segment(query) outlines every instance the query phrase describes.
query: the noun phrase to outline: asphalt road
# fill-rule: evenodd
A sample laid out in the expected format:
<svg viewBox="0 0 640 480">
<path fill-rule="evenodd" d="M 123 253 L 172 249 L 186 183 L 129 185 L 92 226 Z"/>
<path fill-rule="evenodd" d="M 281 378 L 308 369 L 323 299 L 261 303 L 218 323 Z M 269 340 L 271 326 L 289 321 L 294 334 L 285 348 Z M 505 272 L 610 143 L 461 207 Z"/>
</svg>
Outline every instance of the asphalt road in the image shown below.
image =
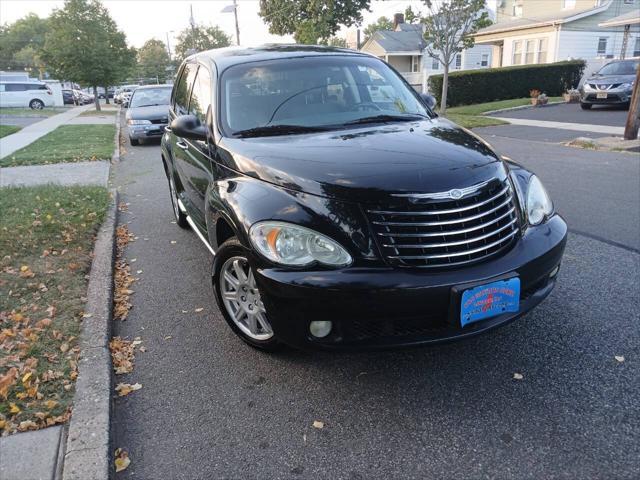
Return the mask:
<svg viewBox="0 0 640 480">
<path fill-rule="evenodd" d="M 622 154 L 603 154 L 500 137 L 491 139 L 497 148 L 537 170 L 572 226 L 604 241 L 573 233 L 570 237 L 557 288 L 539 308 L 511 325 L 475 339 L 435 347 L 373 353 L 336 354 L 287 351 L 273 356 L 257 352 L 236 339 L 220 316 L 210 289 L 210 255 L 193 233 L 175 226 L 157 145 L 129 147 L 113 178 L 129 208 L 120 218 L 138 238 L 127 248 L 126 256 L 140 280 L 134 284 L 133 305 L 128 320 L 114 324 L 115 333 L 132 338 L 140 336 L 147 351 L 136 355 L 135 372 L 116 381 L 141 382 L 142 389 L 115 401 L 112 446 L 127 449 L 133 463 L 115 478 L 148 479 L 290 479 L 487 478 L 504 479 L 601 478 L 630 479 L 640 477 L 640 332 L 637 242 L 639 159 Z M 315 419 L 325 422 L 322 430 L 311 427 Z M 523 374 L 523 380 L 512 379 L 515 372 Z"/>
<path fill-rule="evenodd" d="M 508 118 L 522 118 L 536 120 L 589 124 L 615 126 L 624 127 L 627 118 L 628 110 L 617 106 L 595 106 L 590 110 L 582 110 L 579 104 L 576 103 L 572 104 L 554 104 L 539 108 L 532 108 L 501 112 L 494 114 L 496 116 Z"/>
</svg>

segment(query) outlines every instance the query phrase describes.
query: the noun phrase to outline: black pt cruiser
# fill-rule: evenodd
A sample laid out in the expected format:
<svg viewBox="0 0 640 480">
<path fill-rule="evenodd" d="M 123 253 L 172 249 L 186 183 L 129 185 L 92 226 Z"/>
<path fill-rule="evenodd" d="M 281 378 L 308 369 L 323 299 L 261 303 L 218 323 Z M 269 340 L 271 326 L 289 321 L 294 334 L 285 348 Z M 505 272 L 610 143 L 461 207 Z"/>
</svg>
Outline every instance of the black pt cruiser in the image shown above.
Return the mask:
<svg viewBox="0 0 640 480">
<path fill-rule="evenodd" d="M 497 155 L 485 141 L 432 112 L 433 97 L 418 95 L 401 76 L 380 59 L 349 50 L 293 45 L 271 45 L 255 48 L 229 48 L 199 53 L 183 61 L 172 92 L 169 125 L 162 139 L 162 158 L 178 226 L 192 228 L 213 255 L 213 286 L 218 304 L 231 329 L 249 345 L 271 351 L 283 344 L 304 348 L 333 349 L 423 344 L 473 336 L 516 319 L 539 304 L 554 288 L 568 232 L 538 177 L 515 163 Z"/>
</svg>

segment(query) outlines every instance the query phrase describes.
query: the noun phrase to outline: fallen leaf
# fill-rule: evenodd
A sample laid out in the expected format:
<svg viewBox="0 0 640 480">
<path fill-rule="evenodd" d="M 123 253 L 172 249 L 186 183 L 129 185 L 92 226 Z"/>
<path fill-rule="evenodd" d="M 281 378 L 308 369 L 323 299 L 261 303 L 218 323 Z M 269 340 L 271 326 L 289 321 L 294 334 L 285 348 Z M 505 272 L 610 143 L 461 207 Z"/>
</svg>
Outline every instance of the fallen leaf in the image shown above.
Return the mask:
<svg viewBox="0 0 640 480">
<path fill-rule="evenodd" d="M 125 450 L 120 448 L 116 449 L 114 454 L 115 460 L 114 459 L 115 469 L 116 472 L 120 472 L 126 469 L 130 464 L 130 460 L 128 454 Z"/>
<path fill-rule="evenodd" d="M 175 244 L 178 242 L 174 240 L 173 241 L 172 239 L 171 244 Z"/>
<path fill-rule="evenodd" d="M 316 421 L 313 422 L 313 427 L 317 429 L 322 429 L 324 426 L 324 422 L 316 420 Z"/>
<path fill-rule="evenodd" d="M 172 336 L 170 335 L 166 336 L 165 335 L 164 340 L 166 340 L 172 339 Z"/>
<path fill-rule="evenodd" d="M 200 307 L 195 309 L 195 313 L 199 313 L 203 311 L 204 309 L 205 308 Z"/>
<path fill-rule="evenodd" d="M 141 346 L 139 349 L 139 351 L 144 353 L 145 352 L 147 351 L 145 346 Z"/>
<path fill-rule="evenodd" d="M 6 374 L 0 376 L 0 397 L 7 398 L 9 388 L 15 383 L 19 375 L 18 371 L 16 367 L 13 367 L 8 370 Z"/>
<path fill-rule="evenodd" d="M 120 397 L 125 396 L 129 394 L 134 391 L 136 391 L 142 388 L 142 385 L 139 383 L 131 384 L 123 383 L 119 383 L 115 388 L 115 389 L 118 393 Z"/>
<path fill-rule="evenodd" d="M 21 412 L 21 410 L 15 403 L 11 403 L 9 405 L 10 407 L 8 412 L 16 414 Z"/>
<path fill-rule="evenodd" d="M 514 373 L 513 375 L 513 379 L 517 380 L 521 380 L 523 379 L 523 375 L 519 373 Z"/>
<path fill-rule="evenodd" d="M 54 400 L 48 400 L 44 402 L 45 407 L 49 410 L 53 409 L 58 403 L 58 401 Z"/>
<path fill-rule="evenodd" d="M 620 363 L 624 362 L 625 361 L 625 357 L 623 356 L 615 356 L 615 359 Z"/>
<path fill-rule="evenodd" d="M 62 343 L 59 348 L 61 352 L 66 353 L 69 349 L 69 344 L 67 343 Z"/>
</svg>

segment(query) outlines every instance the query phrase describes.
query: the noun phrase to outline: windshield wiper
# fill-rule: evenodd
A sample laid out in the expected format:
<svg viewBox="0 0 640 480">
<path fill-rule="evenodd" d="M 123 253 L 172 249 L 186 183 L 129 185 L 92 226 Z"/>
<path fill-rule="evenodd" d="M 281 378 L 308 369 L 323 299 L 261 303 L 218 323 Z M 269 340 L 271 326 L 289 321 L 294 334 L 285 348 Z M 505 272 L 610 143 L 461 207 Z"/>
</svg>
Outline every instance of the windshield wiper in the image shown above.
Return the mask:
<svg viewBox="0 0 640 480">
<path fill-rule="evenodd" d="M 139 108 L 151 106 L 155 106 L 170 105 L 168 104 L 164 104 L 157 103 L 153 104 L 137 105 L 134 107 L 131 108 Z"/>
<path fill-rule="evenodd" d="M 278 135 L 282 135 L 300 133 L 307 133 L 324 131 L 328 130 L 328 128 L 316 126 L 290 125 L 284 124 L 279 124 L 275 125 L 266 125 L 238 131 L 233 133 L 235 136 L 244 137 Z"/>
<path fill-rule="evenodd" d="M 428 119 L 429 117 L 418 114 L 391 115 L 389 114 L 382 114 L 380 115 L 366 117 L 344 123 L 344 125 L 352 125 L 372 123 L 388 122 L 399 121 L 412 121 L 424 119 Z"/>
</svg>

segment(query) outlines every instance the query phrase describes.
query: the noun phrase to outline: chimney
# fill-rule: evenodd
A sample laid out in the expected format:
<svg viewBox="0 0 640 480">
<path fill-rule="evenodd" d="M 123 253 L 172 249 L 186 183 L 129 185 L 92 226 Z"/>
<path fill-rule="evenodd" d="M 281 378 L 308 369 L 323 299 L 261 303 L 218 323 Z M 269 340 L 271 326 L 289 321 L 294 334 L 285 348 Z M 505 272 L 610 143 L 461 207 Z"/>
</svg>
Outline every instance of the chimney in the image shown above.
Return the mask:
<svg viewBox="0 0 640 480">
<path fill-rule="evenodd" d="M 403 24 L 405 23 L 404 18 L 404 14 L 400 13 L 395 13 L 397 14 L 394 14 L 393 22 L 393 26 L 394 30 L 397 30 L 398 25 Z"/>
</svg>

